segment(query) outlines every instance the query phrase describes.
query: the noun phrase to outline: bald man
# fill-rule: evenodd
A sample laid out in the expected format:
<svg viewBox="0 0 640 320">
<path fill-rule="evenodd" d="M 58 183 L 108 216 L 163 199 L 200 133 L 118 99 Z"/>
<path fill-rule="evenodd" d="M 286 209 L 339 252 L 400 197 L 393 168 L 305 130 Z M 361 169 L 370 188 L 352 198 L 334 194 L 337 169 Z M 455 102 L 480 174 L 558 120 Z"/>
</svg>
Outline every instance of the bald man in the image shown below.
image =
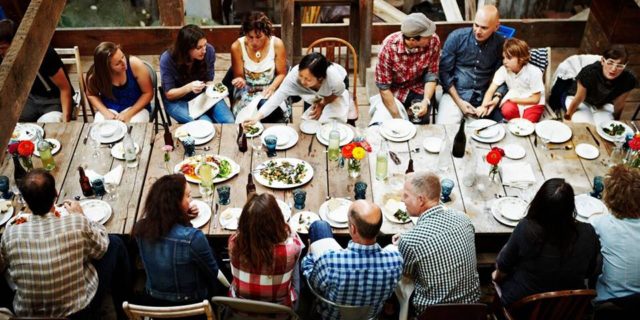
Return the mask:
<svg viewBox="0 0 640 320">
<path fill-rule="evenodd" d="M 381 311 L 384 301 L 391 296 L 401 276 L 403 260 L 397 249 L 382 248 L 376 242 L 376 238 L 382 224 L 382 214 L 380 208 L 375 204 L 363 200 L 359 200 L 352 203 L 348 211 L 348 224 L 349 232 L 352 238 L 345 250 L 333 238 L 330 224 L 325 221 L 320 220 L 313 223 L 310 228 L 309 235 L 311 244 L 308 255 L 303 258 L 302 266 L 303 273 L 313 288 L 325 298 L 339 304 L 355 306 L 373 306 L 368 318 L 373 318 Z M 340 319 L 339 311 L 324 304 L 318 304 L 317 312 L 322 313 L 322 319 Z"/>
<path fill-rule="evenodd" d="M 507 90 L 507 86 L 501 86 L 494 95 L 491 101 L 484 105 L 482 103 L 483 97 L 489 86 L 495 72 L 502 64 L 502 48 L 505 38 L 495 32 L 499 29 L 499 14 L 497 8 L 492 5 L 485 5 L 478 10 L 475 17 L 473 27 L 462 28 L 454 31 L 448 36 L 442 50 L 439 69 L 439 76 L 444 92 L 439 104 L 439 110 L 435 123 L 442 124 L 455 124 L 460 122 L 463 117 L 477 117 L 490 118 L 499 121 L 503 119 L 499 108 L 491 108 L 497 105 Z M 491 114 L 485 114 L 492 109 Z"/>
</svg>

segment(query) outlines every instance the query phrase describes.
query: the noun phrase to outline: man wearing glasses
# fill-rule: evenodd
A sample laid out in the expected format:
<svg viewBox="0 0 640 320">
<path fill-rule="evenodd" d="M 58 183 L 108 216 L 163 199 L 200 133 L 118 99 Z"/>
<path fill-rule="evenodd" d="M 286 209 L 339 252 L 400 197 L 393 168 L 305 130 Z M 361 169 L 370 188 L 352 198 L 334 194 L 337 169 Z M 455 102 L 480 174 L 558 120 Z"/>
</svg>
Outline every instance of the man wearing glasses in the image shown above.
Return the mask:
<svg viewBox="0 0 640 320">
<path fill-rule="evenodd" d="M 625 68 L 629 56 L 622 45 L 614 45 L 605 51 L 602 58 L 598 61 L 583 68 L 576 77 L 576 81 L 568 92 L 565 104 L 568 108 L 564 118 L 571 121 L 591 123 L 596 125 L 604 121 L 615 119 L 619 119 L 623 109 L 625 101 L 630 92 L 636 85 L 636 77 Z"/>
</svg>

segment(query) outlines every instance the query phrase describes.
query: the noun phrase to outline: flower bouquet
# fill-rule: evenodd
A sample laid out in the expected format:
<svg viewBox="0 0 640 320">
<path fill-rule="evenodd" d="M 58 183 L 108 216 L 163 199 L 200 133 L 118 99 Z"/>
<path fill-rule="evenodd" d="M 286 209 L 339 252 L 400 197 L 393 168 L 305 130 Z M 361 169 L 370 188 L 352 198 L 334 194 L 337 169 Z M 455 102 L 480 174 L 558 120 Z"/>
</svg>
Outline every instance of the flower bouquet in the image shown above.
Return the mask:
<svg viewBox="0 0 640 320">
<path fill-rule="evenodd" d="M 640 134 L 635 134 L 632 139 L 628 141 L 629 149 L 625 160 L 625 164 L 630 167 L 636 168 L 640 168 Z"/>
<path fill-rule="evenodd" d="M 360 177 L 361 167 L 361 160 L 365 157 L 367 153 L 372 151 L 371 145 L 367 141 L 363 140 L 361 141 L 355 141 L 348 144 L 342 147 L 341 152 L 342 157 L 347 160 L 347 166 L 348 172 L 350 177 L 355 178 Z"/>
<path fill-rule="evenodd" d="M 489 172 L 489 176 L 492 182 L 494 182 L 498 173 L 499 173 L 499 164 L 501 160 L 505 154 L 503 149 L 497 147 L 493 147 L 487 154 L 486 156 L 486 160 L 491 166 L 491 168 Z"/>
</svg>

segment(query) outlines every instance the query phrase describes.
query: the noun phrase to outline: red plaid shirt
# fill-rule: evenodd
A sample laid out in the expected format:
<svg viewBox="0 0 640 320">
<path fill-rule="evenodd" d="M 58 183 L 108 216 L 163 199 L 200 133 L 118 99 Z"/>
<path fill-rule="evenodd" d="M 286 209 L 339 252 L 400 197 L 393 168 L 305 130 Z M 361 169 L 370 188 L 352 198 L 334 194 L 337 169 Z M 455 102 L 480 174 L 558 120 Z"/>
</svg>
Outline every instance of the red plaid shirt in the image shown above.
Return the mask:
<svg viewBox="0 0 640 320">
<path fill-rule="evenodd" d="M 233 277 L 230 294 L 232 296 L 249 299 L 265 301 L 282 304 L 288 306 L 292 306 L 292 301 L 297 299 L 292 283 L 294 269 L 304 245 L 297 233 L 293 232 L 288 239 L 282 243 L 275 246 L 274 251 L 273 264 L 267 267 L 263 266 L 259 274 L 250 272 L 250 267 L 241 265 L 231 253 L 231 265 Z M 232 235 L 229 239 L 229 250 L 232 254 L 235 244 L 236 235 Z"/>
<path fill-rule="evenodd" d="M 385 38 L 381 51 L 379 52 L 375 75 L 375 80 L 379 89 L 390 89 L 399 101 L 404 102 L 408 95 L 409 91 L 413 91 L 418 94 L 424 94 L 424 90 L 425 78 L 428 81 L 437 81 L 437 77 L 439 70 L 440 48 L 440 40 L 436 33 L 432 36 L 428 47 L 422 48 L 416 48 L 416 52 L 408 52 L 405 46 L 401 32 L 397 32 L 391 34 Z"/>
</svg>

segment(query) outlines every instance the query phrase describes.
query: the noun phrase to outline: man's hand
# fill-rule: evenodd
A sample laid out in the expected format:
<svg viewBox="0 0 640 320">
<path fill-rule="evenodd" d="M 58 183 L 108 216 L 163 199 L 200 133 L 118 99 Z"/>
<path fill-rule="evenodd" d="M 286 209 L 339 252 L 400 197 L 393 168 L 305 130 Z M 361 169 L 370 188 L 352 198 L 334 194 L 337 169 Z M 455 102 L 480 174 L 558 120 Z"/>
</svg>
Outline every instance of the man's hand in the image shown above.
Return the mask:
<svg viewBox="0 0 640 320">
<path fill-rule="evenodd" d="M 63 205 L 66 210 L 70 213 L 80 214 L 84 214 L 82 209 L 78 201 L 65 200 Z"/>
<path fill-rule="evenodd" d="M 197 206 L 195 205 L 191 205 L 189 208 L 188 212 L 187 210 L 187 215 L 189 219 L 193 219 L 197 217 L 199 213 L 199 210 Z"/>
<path fill-rule="evenodd" d="M 244 78 L 242 77 L 235 77 L 231 82 L 232 85 L 236 88 L 240 89 L 245 87 L 246 86 L 246 82 Z"/>
<path fill-rule="evenodd" d="M 421 101 L 421 108 L 417 115 L 420 118 L 424 117 L 427 114 L 429 106 L 430 105 L 429 100 L 425 99 Z"/>
<path fill-rule="evenodd" d="M 469 102 L 462 100 L 459 101 L 458 105 L 464 115 L 476 115 L 476 113 L 475 109 Z"/>
<path fill-rule="evenodd" d="M 399 233 L 392 235 L 392 244 L 396 246 L 398 246 L 399 241 L 401 237 L 401 234 Z"/>
<path fill-rule="evenodd" d="M 493 108 L 485 106 L 480 106 L 475 110 L 475 114 L 480 118 L 488 116 L 493 110 Z"/>
</svg>

